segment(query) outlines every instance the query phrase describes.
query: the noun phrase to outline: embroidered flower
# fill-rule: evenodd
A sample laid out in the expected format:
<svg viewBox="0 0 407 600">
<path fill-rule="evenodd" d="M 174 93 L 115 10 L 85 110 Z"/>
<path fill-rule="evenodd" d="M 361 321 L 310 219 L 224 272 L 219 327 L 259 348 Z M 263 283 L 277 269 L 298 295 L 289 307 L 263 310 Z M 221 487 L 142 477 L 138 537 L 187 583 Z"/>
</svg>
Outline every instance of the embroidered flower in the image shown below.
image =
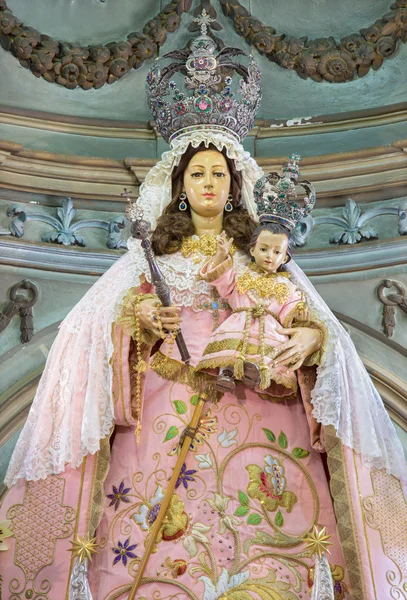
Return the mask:
<svg viewBox="0 0 407 600">
<path fill-rule="evenodd" d="M 240 521 L 231 515 L 227 515 L 226 512 L 229 502 L 231 498 L 226 496 L 222 496 L 215 492 L 213 500 L 207 498 L 206 501 L 210 507 L 218 513 L 220 517 L 219 524 L 219 534 L 223 535 L 227 529 L 231 531 L 235 530 L 235 525 L 240 525 Z"/>
<path fill-rule="evenodd" d="M 176 578 L 186 573 L 187 568 L 187 564 L 185 560 L 181 559 L 177 559 L 173 560 L 169 557 L 167 557 L 162 566 L 166 567 L 170 571 L 173 578 Z"/>
<path fill-rule="evenodd" d="M 161 506 L 161 503 L 164 497 L 164 492 L 161 486 L 158 485 L 154 495 L 149 501 L 141 505 L 138 512 L 133 514 L 132 517 L 140 526 L 143 531 L 148 531 L 150 525 L 152 525 L 156 519 Z"/>
<path fill-rule="evenodd" d="M 0 551 L 4 551 L 8 550 L 8 547 L 4 540 L 14 535 L 12 531 L 9 528 L 11 524 L 11 520 L 2 520 L 4 521 L 0 521 Z"/>
<path fill-rule="evenodd" d="M 200 577 L 199 580 L 203 582 L 205 586 L 204 596 L 203 600 L 218 600 L 221 598 L 227 598 L 226 592 L 232 590 L 247 581 L 249 577 L 249 571 L 244 571 L 230 577 L 228 571 L 224 568 L 223 568 L 215 586 L 213 582 L 209 577 L 205 576 Z M 245 592 L 241 593 L 245 595 Z"/>
<path fill-rule="evenodd" d="M 205 454 L 199 454 L 195 455 L 195 459 L 197 460 L 199 468 L 202 469 L 208 469 L 212 467 L 213 465 L 211 457 L 209 453 Z"/>
<path fill-rule="evenodd" d="M 191 558 L 194 558 L 198 553 L 198 547 L 197 543 L 208 544 L 209 541 L 205 534 L 209 532 L 213 525 L 205 525 L 199 522 L 198 522 L 193 525 L 189 534 L 185 538 L 183 542 L 184 547 L 188 552 Z"/>
<path fill-rule="evenodd" d="M 212 417 L 210 409 L 205 414 L 200 421 L 198 429 L 196 434 L 190 445 L 190 450 L 194 452 L 196 451 L 198 445 L 203 445 L 206 440 L 214 433 L 216 433 L 217 429 L 217 417 Z M 168 454 L 170 456 L 174 455 L 178 452 L 179 446 L 179 441 L 178 439 Z"/>
<path fill-rule="evenodd" d="M 222 447 L 227 448 L 234 445 L 235 444 L 237 444 L 237 440 L 235 438 L 238 432 L 238 429 L 236 428 L 228 432 L 225 428 L 224 428 L 221 434 L 219 434 L 217 440 Z"/>
<path fill-rule="evenodd" d="M 115 506 L 115 511 L 117 510 L 121 502 L 130 503 L 130 499 L 127 496 L 131 488 L 124 488 L 124 482 L 122 481 L 118 489 L 113 484 L 113 493 L 106 496 L 111 500 L 109 506 Z"/>
<path fill-rule="evenodd" d="M 262 468 L 256 465 L 248 465 L 246 468 L 250 477 L 250 483 L 247 489 L 247 492 L 250 498 L 259 500 L 266 509 L 271 512 L 275 511 L 280 506 L 286 508 L 289 514 L 297 501 L 297 496 L 293 493 L 285 490 L 286 484 L 285 472 L 284 468 L 277 458 L 270 455 L 266 455 L 265 460 L 266 466 L 263 471 Z"/>
<path fill-rule="evenodd" d="M 192 476 L 198 471 L 194 470 L 186 470 L 186 463 L 183 464 L 183 465 L 175 486 L 176 490 L 181 484 L 182 483 L 185 489 L 188 489 L 188 482 L 195 481 L 194 477 Z"/>
<path fill-rule="evenodd" d="M 130 546 L 130 538 L 127 538 L 123 545 L 119 540 L 117 543 L 117 547 L 111 549 L 117 555 L 114 559 L 113 564 L 114 565 L 121 561 L 122 561 L 124 566 L 127 566 L 127 558 L 138 558 L 132 551 L 138 546 L 135 544 Z"/>
</svg>

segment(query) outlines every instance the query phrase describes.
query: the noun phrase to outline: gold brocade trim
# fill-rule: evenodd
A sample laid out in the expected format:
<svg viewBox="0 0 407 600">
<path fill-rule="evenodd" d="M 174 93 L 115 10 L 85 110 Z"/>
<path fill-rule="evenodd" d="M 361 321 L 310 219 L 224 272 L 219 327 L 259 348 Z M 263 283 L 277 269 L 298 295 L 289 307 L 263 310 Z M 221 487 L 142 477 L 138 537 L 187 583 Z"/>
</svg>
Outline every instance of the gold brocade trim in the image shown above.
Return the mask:
<svg viewBox="0 0 407 600">
<path fill-rule="evenodd" d="M 180 250 L 183 257 L 187 258 L 194 254 L 200 254 L 206 256 L 212 256 L 217 253 L 218 245 L 218 236 L 205 234 L 199 237 L 185 237 L 183 238 Z M 236 252 L 237 248 L 233 243 L 229 251 L 232 256 Z"/>
<path fill-rule="evenodd" d="M 207 345 L 203 353 L 203 356 L 214 353 L 221 352 L 226 350 L 230 350 L 241 351 L 243 344 L 243 339 L 231 338 L 212 342 Z M 260 346 L 252 343 L 248 343 L 247 346 L 246 355 L 251 356 L 256 355 L 260 355 Z M 265 355 L 271 358 L 275 357 L 278 352 L 278 348 L 273 346 L 267 345 L 264 347 Z"/>
<path fill-rule="evenodd" d="M 110 438 L 114 430 L 114 426 L 112 426 L 110 434 L 100 441 L 100 449 L 95 457 L 95 465 L 92 476 L 92 488 L 90 510 L 89 510 L 87 531 L 89 538 L 93 538 L 103 515 L 106 499 L 104 492 L 104 484 L 109 471 L 110 461 Z"/>
<path fill-rule="evenodd" d="M 232 269 L 233 265 L 233 260 L 230 255 L 228 258 L 218 265 L 208 270 L 208 268 L 210 265 L 211 261 L 210 259 L 203 265 L 202 270 L 207 269 L 202 276 L 200 273 L 199 277 L 209 283 L 211 283 L 215 281 L 224 274 L 228 271 Z"/>
<path fill-rule="evenodd" d="M 221 396 L 216 390 L 215 384 L 211 377 L 203 373 L 198 373 L 194 367 L 186 365 L 172 358 L 165 356 L 162 352 L 158 351 L 154 354 L 149 366 L 153 370 L 161 377 L 168 380 L 187 385 L 198 393 L 204 391 L 208 394 L 210 398 L 217 398 Z"/>
<path fill-rule="evenodd" d="M 240 294 L 244 294 L 251 290 L 255 291 L 259 297 L 264 299 L 272 296 L 276 298 L 277 302 L 282 305 L 288 300 L 291 294 L 290 289 L 285 282 L 276 282 L 275 279 L 281 277 L 280 273 L 272 273 L 265 275 L 259 275 L 254 278 L 248 269 L 244 274 L 237 279 L 236 286 Z"/>
<path fill-rule="evenodd" d="M 137 330 L 136 318 L 135 313 L 137 304 L 148 299 L 153 299 L 159 301 L 158 296 L 154 294 L 144 294 L 140 302 L 139 296 L 138 287 L 133 287 L 128 290 L 122 301 L 119 316 L 116 318 L 115 323 L 120 326 L 124 333 L 135 339 Z M 149 332 L 141 329 L 141 338 L 142 342 L 148 345 L 152 345 L 158 340 L 155 336 Z"/>
<path fill-rule="evenodd" d="M 291 278 L 291 273 L 288 271 L 276 271 L 278 272 L 268 274 L 268 276 L 275 277 L 279 276 L 282 277 L 289 279 Z M 265 274 L 265 270 L 261 269 L 254 261 L 249 263 L 248 267 L 253 271 L 260 274 Z"/>
<path fill-rule="evenodd" d="M 358 538 L 355 533 L 356 529 L 355 520 L 352 508 L 352 500 L 350 492 L 348 476 L 346 471 L 342 445 L 340 439 L 336 436 L 336 432 L 333 426 L 327 426 L 325 429 L 325 445 L 327 453 L 327 460 L 330 477 L 330 487 L 334 505 L 334 509 L 338 527 L 338 532 L 341 543 L 342 550 L 348 573 L 352 600 L 368 600 L 364 578 Z"/>
</svg>

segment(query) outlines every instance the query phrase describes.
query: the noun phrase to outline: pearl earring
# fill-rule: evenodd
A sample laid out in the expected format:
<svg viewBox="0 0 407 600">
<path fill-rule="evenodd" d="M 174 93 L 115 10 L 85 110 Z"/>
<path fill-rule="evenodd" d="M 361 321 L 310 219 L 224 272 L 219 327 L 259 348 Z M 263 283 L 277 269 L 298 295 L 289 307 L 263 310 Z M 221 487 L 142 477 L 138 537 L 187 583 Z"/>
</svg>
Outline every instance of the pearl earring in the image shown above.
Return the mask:
<svg viewBox="0 0 407 600">
<path fill-rule="evenodd" d="M 183 212 L 187 210 L 188 206 L 185 200 L 186 200 L 187 197 L 185 192 L 182 192 L 179 197 L 180 201 L 179 206 L 179 210 Z"/>
<path fill-rule="evenodd" d="M 233 211 L 233 207 L 232 202 L 233 198 L 232 194 L 229 194 L 228 196 L 228 200 L 225 206 L 225 211 L 227 212 L 231 212 Z"/>
</svg>

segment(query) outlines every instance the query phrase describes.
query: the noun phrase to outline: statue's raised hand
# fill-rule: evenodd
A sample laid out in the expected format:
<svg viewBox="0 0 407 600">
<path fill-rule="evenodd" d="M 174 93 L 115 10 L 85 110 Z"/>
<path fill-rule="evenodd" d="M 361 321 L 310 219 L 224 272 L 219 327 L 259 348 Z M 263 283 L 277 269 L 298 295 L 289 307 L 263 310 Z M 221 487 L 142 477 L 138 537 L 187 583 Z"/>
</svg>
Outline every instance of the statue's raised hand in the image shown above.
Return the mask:
<svg viewBox="0 0 407 600">
<path fill-rule="evenodd" d="M 233 242 L 233 238 L 227 239 L 225 231 L 222 231 L 218 239 L 217 251 L 212 260 L 212 265 L 216 266 L 222 263 L 228 256 Z"/>
</svg>

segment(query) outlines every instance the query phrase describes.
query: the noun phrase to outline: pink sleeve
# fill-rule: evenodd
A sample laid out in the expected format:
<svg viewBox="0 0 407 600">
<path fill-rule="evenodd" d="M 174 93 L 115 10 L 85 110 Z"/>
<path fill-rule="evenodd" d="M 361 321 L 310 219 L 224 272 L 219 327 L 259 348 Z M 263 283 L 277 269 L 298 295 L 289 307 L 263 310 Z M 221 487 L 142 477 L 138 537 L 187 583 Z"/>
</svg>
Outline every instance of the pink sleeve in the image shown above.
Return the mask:
<svg viewBox="0 0 407 600">
<path fill-rule="evenodd" d="M 280 311 L 279 316 L 279 320 L 280 324 L 284 327 L 291 327 L 293 322 L 295 318 L 306 321 L 309 312 L 301 291 L 295 288 L 293 292 L 290 296 L 288 300 L 284 303 Z"/>
<path fill-rule="evenodd" d="M 233 259 L 229 256 L 224 262 L 214 268 L 210 269 L 210 260 L 205 263 L 200 272 L 200 277 L 217 288 L 217 290 L 221 297 L 227 299 L 231 296 L 235 289 L 235 270 L 233 267 Z"/>
</svg>

